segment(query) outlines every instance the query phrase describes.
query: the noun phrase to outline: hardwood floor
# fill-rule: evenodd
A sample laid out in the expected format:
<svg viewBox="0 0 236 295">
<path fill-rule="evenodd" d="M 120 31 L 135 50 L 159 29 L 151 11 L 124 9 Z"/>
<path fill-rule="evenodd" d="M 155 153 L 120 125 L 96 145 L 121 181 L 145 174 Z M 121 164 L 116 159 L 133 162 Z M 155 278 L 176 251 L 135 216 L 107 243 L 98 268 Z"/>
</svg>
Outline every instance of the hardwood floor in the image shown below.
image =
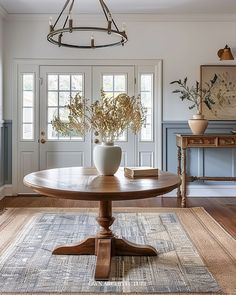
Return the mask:
<svg viewBox="0 0 236 295">
<path fill-rule="evenodd" d="M 187 203 L 187 207 L 204 207 L 209 214 L 219 223 L 232 235 L 236 238 L 236 198 L 223 197 L 221 198 L 212 198 L 188 198 Z M 0 201 L 0 208 L 5 207 L 73 207 L 98 207 L 98 203 L 96 202 L 79 201 L 56 199 L 46 197 L 34 196 L 18 196 L 16 197 L 6 197 Z M 179 207 L 179 203 L 176 198 L 159 197 L 149 199 L 126 201 L 118 201 L 113 203 L 113 206 L 120 207 Z"/>
</svg>

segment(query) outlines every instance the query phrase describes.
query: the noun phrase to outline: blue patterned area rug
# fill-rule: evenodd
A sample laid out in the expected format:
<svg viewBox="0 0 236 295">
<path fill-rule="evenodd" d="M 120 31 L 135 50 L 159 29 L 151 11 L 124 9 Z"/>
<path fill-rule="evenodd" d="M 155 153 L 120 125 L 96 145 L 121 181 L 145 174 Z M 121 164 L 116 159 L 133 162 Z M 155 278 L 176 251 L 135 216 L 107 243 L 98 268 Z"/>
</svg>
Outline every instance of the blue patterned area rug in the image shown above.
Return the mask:
<svg viewBox="0 0 236 295">
<path fill-rule="evenodd" d="M 95 256 L 60 256 L 52 255 L 52 251 L 57 245 L 75 243 L 90 235 L 94 235 L 99 230 L 95 220 L 97 213 L 86 210 L 78 212 L 72 211 L 51 212 L 47 210 L 33 212 L 28 209 L 30 213 L 28 219 L 26 213 L 19 211 L 25 209 L 9 209 L 1 217 L 9 215 L 12 220 L 8 225 L 14 224 L 14 215 L 18 214 L 20 226 L 14 230 L 11 244 L 6 247 L 0 247 L 2 254 L 0 258 L 0 289 L 2 293 L 6 292 L 55 293 L 97 293 L 102 292 L 113 293 L 216 293 L 222 291 L 216 280 L 205 264 L 196 247 L 193 243 L 178 216 L 180 211 L 172 212 L 113 212 L 116 219 L 112 228 L 116 234 L 136 243 L 143 244 L 148 244 L 158 249 L 159 253 L 158 257 L 113 257 L 111 274 L 109 281 L 94 281 Z"/>
</svg>

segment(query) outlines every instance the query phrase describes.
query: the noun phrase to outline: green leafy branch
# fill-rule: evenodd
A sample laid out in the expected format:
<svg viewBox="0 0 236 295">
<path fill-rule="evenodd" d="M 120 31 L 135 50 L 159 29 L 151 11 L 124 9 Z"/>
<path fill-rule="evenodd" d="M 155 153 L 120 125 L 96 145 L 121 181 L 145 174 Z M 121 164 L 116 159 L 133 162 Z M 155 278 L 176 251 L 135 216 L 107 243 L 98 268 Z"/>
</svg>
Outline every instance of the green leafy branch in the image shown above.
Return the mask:
<svg viewBox="0 0 236 295">
<path fill-rule="evenodd" d="M 195 86 L 188 87 L 187 82 L 187 77 L 183 80 L 180 79 L 178 80 L 173 81 L 169 84 L 177 84 L 180 88 L 175 90 L 171 93 L 178 93 L 180 94 L 180 98 L 183 102 L 184 101 L 186 100 L 191 102 L 191 104 L 189 107 L 190 110 L 196 107 L 197 111 L 200 115 L 200 109 L 201 103 L 205 103 L 208 109 L 212 110 L 212 107 L 215 103 L 214 96 L 213 98 L 212 90 L 218 78 L 219 77 L 215 74 L 213 78 L 212 79 L 211 78 L 209 83 L 205 83 L 205 88 L 203 88 L 199 87 L 199 83 L 197 80 Z"/>
</svg>

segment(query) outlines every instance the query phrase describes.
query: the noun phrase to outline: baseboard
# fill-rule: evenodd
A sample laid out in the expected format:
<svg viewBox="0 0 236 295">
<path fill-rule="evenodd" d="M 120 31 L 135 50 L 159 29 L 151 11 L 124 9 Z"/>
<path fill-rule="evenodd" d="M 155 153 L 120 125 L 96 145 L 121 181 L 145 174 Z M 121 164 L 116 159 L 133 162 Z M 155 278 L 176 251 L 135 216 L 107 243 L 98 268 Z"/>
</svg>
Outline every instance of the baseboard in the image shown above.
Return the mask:
<svg viewBox="0 0 236 295">
<path fill-rule="evenodd" d="M 0 189 L 0 201 L 4 196 L 3 190 L 4 192 L 4 186 L 1 186 Z"/>
<path fill-rule="evenodd" d="M 234 185 L 188 185 L 187 193 L 188 197 L 236 197 L 236 186 Z M 167 196 L 172 197 L 176 197 L 177 190 L 175 190 L 167 194 Z"/>
<path fill-rule="evenodd" d="M 13 194 L 13 188 L 12 184 L 8 184 L 10 185 L 4 185 L 0 187 L 0 200 L 6 196 L 12 196 Z"/>
</svg>

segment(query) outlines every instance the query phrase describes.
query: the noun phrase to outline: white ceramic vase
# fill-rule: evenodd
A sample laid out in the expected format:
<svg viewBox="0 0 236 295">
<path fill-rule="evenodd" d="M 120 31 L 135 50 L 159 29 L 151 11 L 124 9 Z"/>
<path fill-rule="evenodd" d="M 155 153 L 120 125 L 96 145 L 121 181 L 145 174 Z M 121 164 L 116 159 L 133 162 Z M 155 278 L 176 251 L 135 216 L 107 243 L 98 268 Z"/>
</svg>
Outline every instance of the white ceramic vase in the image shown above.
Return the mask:
<svg viewBox="0 0 236 295">
<path fill-rule="evenodd" d="M 193 115 L 193 119 L 188 120 L 188 123 L 193 134 L 196 135 L 200 135 L 204 134 L 205 131 L 208 125 L 208 120 L 204 119 L 204 116 L 200 114 L 195 114 L 197 115 Z"/>
<path fill-rule="evenodd" d="M 118 146 L 114 146 L 114 143 L 102 143 L 101 145 L 97 145 L 94 147 L 93 154 L 93 158 L 94 164 L 100 175 L 114 175 L 118 169 L 121 161 L 121 153 L 122 155 L 121 148 Z"/>
</svg>

